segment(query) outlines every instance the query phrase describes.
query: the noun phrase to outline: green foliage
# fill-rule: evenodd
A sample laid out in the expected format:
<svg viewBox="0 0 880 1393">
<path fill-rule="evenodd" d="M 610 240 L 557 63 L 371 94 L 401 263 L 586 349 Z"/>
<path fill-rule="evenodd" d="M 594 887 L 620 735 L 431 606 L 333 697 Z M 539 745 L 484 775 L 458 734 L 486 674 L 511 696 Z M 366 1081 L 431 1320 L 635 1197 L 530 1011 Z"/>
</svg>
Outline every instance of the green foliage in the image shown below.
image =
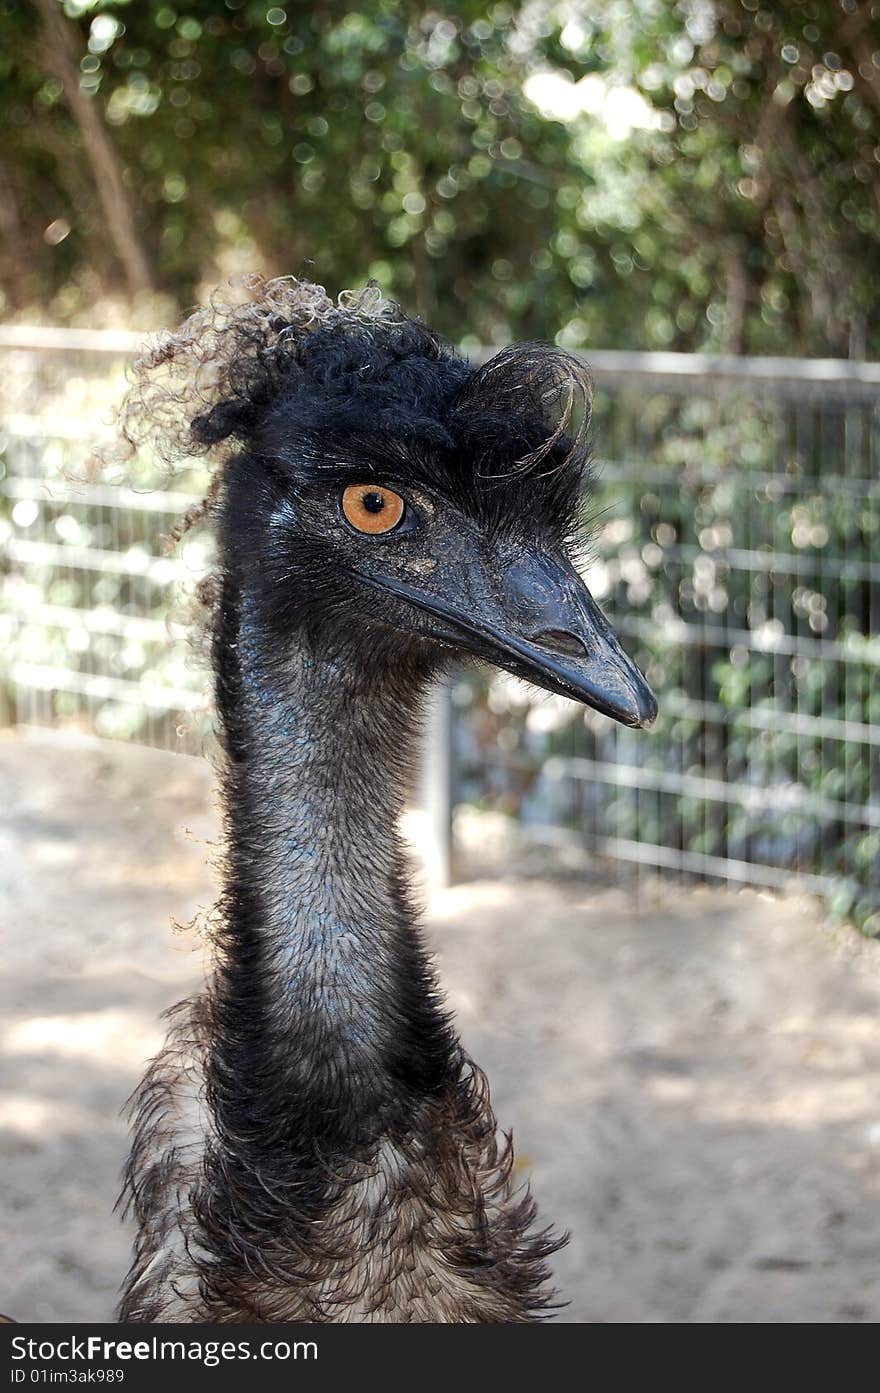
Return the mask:
<svg viewBox="0 0 880 1393">
<path fill-rule="evenodd" d="M 134 228 L 157 287 L 183 306 L 230 269 L 312 272 L 336 289 L 371 276 L 450 335 L 492 342 L 539 335 L 569 344 L 847 353 L 880 352 L 879 327 L 865 316 L 878 272 L 880 107 L 869 3 L 809 0 L 612 0 L 590 6 L 469 1 L 449 7 L 380 0 L 356 12 L 331 0 L 299 7 L 256 0 L 64 0 L 81 90 L 99 113 L 124 175 Z M 121 289 L 120 251 L 109 236 L 84 138 L 58 74 L 58 55 L 42 28 L 37 0 L 0 0 L 0 115 L 9 138 L 0 161 L 0 193 L 6 209 L 0 279 L 9 306 L 41 305 L 58 318 L 84 317 L 98 297 Z"/>
</svg>

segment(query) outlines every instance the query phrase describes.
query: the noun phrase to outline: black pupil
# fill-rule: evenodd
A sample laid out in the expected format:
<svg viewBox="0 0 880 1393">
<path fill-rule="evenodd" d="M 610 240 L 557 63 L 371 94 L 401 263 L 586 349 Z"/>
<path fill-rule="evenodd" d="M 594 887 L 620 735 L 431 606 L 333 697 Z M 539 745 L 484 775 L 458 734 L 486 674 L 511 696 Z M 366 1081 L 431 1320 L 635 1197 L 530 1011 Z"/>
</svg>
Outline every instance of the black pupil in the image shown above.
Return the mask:
<svg viewBox="0 0 880 1393">
<path fill-rule="evenodd" d="M 385 505 L 385 500 L 383 496 L 376 492 L 367 492 L 362 497 L 362 504 L 366 511 L 372 514 L 377 514 L 381 512 Z"/>
</svg>

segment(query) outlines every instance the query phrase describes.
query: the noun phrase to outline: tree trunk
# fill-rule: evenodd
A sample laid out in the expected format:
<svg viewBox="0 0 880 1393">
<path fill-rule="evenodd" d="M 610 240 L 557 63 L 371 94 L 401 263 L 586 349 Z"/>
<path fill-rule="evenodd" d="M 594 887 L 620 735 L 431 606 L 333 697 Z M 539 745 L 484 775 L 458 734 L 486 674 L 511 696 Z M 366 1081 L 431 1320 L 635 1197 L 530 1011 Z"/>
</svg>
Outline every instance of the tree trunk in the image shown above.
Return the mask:
<svg viewBox="0 0 880 1393">
<path fill-rule="evenodd" d="M 24 235 L 15 188 L 4 166 L 0 162 L 0 230 L 16 255 L 22 250 L 24 243 Z"/>
<path fill-rule="evenodd" d="M 16 185 L 8 169 L 0 161 L 0 275 L 9 304 L 14 307 L 28 303 L 35 283 L 35 258 L 25 228 L 21 213 Z M 2 700 L 0 696 L 0 725 L 4 724 Z"/>
<path fill-rule="evenodd" d="M 119 160 L 102 120 L 96 101 L 84 94 L 80 86 L 80 70 L 74 30 L 60 8 L 59 0 L 31 0 L 43 22 L 46 65 L 62 84 L 69 109 L 78 127 L 91 168 L 110 238 L 125 272 L 129 292 L 133 295 L 154 289 L 149 265 L 135 228 L 132 207 L 123 179 Z"/>
<path fill-rule="evenodd" d="M 743 339 L 746 307 L 749 287 L 744 255 L 741 246 L 737 244 L 729 244 L 724 251 L 726 294 L 723 342 L 723 352 L 730 354 L 741 354 L 743 350 Z"/>
</svg>

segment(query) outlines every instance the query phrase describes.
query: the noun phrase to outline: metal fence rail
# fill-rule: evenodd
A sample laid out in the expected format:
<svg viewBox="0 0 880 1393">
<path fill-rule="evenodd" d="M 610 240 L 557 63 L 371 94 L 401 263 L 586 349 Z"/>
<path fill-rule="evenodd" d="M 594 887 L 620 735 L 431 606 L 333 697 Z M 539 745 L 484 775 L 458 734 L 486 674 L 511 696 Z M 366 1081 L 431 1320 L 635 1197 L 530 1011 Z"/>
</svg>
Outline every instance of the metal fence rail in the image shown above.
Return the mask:
<svg viewBox="0 0 880 1393">
<path fill-rule="evenodd" d="M 595 436 L 601 465 L 588 581 L 656 687 L 662 712 L 653 734 L 634 733 L 501 677 L 461 681 L 453 692 L 451 799 L 455 804 L 510 813 L 528 832 L 551 826 L 599 854 L 668 872 L 766 886 L 797 884 L 828 896 L 836 909 L 880 929 L 880 364 L 602 352 L 589 357 L 596 384 Z M 0 426 L 3 678 L 14 720 L 59 723 L 177 749 L 196 749 L 203 739 L 206 708 L 204 668 L 190 657 L 180 597 L 209 565 L 208 539 L 193 534 L 176 554 L 168 554 L 161 539 L 201 490 L 197 476 L 168 482 L 149 459 L 127 478 L 91 478 L 88 462 L 98 423 L 108 421 L 122 389 L 122 367 L 139 341 L 134 334 L 0 328 Z"/>
</svg>

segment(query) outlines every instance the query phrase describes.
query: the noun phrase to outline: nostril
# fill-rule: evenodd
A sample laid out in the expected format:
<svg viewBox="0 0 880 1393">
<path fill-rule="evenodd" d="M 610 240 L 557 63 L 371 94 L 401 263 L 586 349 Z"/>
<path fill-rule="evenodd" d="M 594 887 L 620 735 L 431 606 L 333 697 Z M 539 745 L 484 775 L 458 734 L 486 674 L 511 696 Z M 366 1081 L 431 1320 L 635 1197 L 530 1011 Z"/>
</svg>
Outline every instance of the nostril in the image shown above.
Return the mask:
<svg viewBox="0 0 880 1393">
<path fill-rule="evenodd" d="M 531 641 L 545 649 L 569 656 L 582 658 L 587 655 L 588 650 L 584 641 L 572 632 L 559 629 L 547 629 L 531 636 Z"/>
</svg>

